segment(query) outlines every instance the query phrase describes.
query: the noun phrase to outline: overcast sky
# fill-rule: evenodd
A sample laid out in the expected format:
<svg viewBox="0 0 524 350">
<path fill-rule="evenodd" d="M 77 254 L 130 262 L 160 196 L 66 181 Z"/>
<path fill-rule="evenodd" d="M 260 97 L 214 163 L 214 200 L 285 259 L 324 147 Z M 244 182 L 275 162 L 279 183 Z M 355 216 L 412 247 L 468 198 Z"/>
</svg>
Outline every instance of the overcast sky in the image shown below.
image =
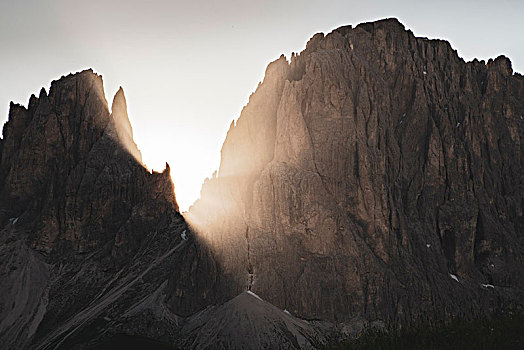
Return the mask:
<svg viewBox="0 0 524 350">
<path fill-rule="evenodd" d="M 170 164 L 178 201 L 184 211 L 198 197 L 201 182 L 219 166 L 220 149 L 230 122 L 237 117 L 263 75 L 267 64 L 281 55 L 301 51 L 310 37 L 317 32 L 327 33 L 339 26 L 395 16 L 417 35 L 448 40 L 465 60 L 486 59 L 504 54 L 512 60 L 514 71 L 524 72 L 524 1 L 499 0 L 495 1 L 386 1 L 250 1 L 246 0 L 200 1 L 140 1 L 60 0 L 54 1 L 0 0 L 0 124 L 7 120 L 8 107 L 11 100 L 26 105 L 32 92 L 37 94 L 42 86 L 48 89 L 51 81 L 69 73 L 91 68 L 103 75 L 107 98 L 110 103 L 120 84 L 124 88 L 135 139 L 149 169 L 162 170 L 166 161 Z"/>
</svg>

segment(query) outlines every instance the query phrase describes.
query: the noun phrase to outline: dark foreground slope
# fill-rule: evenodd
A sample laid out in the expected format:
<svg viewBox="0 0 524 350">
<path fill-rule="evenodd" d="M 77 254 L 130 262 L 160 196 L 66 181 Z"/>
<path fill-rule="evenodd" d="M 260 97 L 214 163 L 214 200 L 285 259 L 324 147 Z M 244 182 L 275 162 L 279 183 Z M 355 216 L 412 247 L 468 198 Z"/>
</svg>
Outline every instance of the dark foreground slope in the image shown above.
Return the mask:
<svg viewBox="0 0 524 350">
<path fill-rule="evenodd" d="M 89 343 L 116 333 L 131 333 L 172 342 L 179 326 L 179 314 L 196 311 L 206 304 L 215 302 L 205 281 L 217 282 L 217 267 L 204 249 L 187 233 L 189 240 L 182 240 L 181 233 L 188 228 L 178 210 L 168 165 L 162 173 L 151 173 L 142 166 L 139 152 L 132 138 L 123 91 L 119 90 L 114 99 L 110 115 L 104 95 L 101 77 L 88 70 L 53 81 L 48 95 L 43 88 L 39 97 L 31 96 L 28 107 L 12 104 L 1 142 L 0 185 L 0 340 L 2 347 L 10 349 L 72 347 L 76 342 Z M 168 309 L 163 300 L 167 297 L 183 311 Z M 183 291 L 190 295 L 181 300 L 175 291 Z M 191 274 L 183 282 L 179 278 Z"/>
<path fill-rule="evenodd" d="M 201 198 L 190 210 L 189 219 L 216 250 L 225 273 L 235 280 L 234 292 L 249 289 L 275 305 L 302 317 L 346 322 L 356 317 L 397 325 L 480 315 L 508 309 L 521 309 L 524 302 L 524 77 L 513 73 L 509 59 L 502 56 L 488 62 L 464 62 L 446 41 L 417 38 L 396 20 L 392 19 L 339 28 L 326 36 L 318 33 L 309 41 L 305 50 L 288 61 L 282 57 L 268 66 L 265 77 L 236 122 L 232 124 L 223 146 L 219 175 L 203 184 Z"/>
</svg>

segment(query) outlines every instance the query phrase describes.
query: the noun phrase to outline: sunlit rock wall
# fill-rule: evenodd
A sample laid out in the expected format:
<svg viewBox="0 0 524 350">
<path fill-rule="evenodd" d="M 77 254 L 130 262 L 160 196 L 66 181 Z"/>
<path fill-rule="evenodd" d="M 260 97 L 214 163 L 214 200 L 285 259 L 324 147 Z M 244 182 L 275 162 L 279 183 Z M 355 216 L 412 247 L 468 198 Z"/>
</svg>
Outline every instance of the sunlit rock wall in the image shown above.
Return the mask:
<svg viewBox="0 0 524 350">
<path fill-rule="evenodd" d="M 336 29 L 326 36 L 318 33 L 309 41 L 305 50 L 287 61 L 283 56 L 269 65 L 265 77 L 229 131 L 222 149 L 222 160 L 218 175 L 203 184 L 201 197 L 190 210 L 189 220 L 213 246 L 227 273 L 237 282 L 231 286 L 236 292 L 250 288 L 270 302 L 301 317 L 344 321 L 358 316 L 406 323 L 486 313 L 507 308 L 520 308 L 524 299 L 524 220 L 523 215 L 524 179 L 523 146 L 524 124 L 524 77 L 512 72 L 510 60 L 502 56 L 488 62 L 464 62 L 446 41 L 417 38 L 394 19 Z"/>
</svg>

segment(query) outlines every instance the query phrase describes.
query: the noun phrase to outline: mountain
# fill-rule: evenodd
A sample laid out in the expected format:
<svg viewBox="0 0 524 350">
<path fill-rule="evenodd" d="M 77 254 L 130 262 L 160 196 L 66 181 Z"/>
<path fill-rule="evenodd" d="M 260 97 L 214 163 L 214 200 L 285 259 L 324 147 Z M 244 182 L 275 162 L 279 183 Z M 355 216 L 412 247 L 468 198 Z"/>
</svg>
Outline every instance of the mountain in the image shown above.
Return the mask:
<svg viewBox="0 0 524 350">
<path fill-rule="evenodd" d="M 243 293 L 235 297 L 229 287 L 230 282 L 221 271 L 219 260 L 201 238 L 195 236 L 178 210 L 168 164 L 162 173 L 151 172 L 143 166 L 128 117 L 124 91 L 120 88 L 114 98 L 110 113 L 104 96 L 102 78 L 90 69 L 52 81 L 49 95 L 43 88 L 38 98 L 31 95 L 28 107 L 12 104 L 1 142 L 0 190 L 0 339 L 5 349 L 83 349 L 132 348 L 168 349 L 179 348 L 213 348 L 215 342 L 229 348 L 292 347 L 311 347 L 326 343 L 330 328 L 298 319 L 251 294 Z M 262 331 L 255 342 L 252 337 Z"/>
<path fill-rule="evenodd" d="M 267 67 L 264 80 L 253 93 L 237 121 L 232 123 L 224 143 L 218 175 L 202 184 L 201 198 L 190 208 L 189 221 L 213 248 L 235 294 L 247 289 L 257 293 L 263 299 L 302 318 L 346 323 L 356 317 L 395 326 L 421 324 L 473 317 L 522 308 L 524 297 L 524 119 L 524 77 L 512 71 L 510 60 L 503 56 L 487 61 L 464 62 L 446 41 L 416 37 L 394 18 L 370 23 L 341 27 L 326 35 L 319 33 L 312 37 L 301 54 L 293 54 L 288 62 L 283 55 Z"/>
<path fill-rule="evenodd" d="M 503 56 L 487 62 L 464 62 L 446 41 L 417 38 L 395 19 L 389 19 L 314 35 L 300 54 L 293 54 L 289 62 L 283 56 L 268 66 L 264 80 L 250 98 L 237 121 L 232 123 L 223 146 L 219 173 L 203 184 L 201 196 L 184 218 L 179 212 L 168 164 L 163 172 L 150 172 L 143 164 L 128 117 L 124 90 L 118 89 L 110 110 L 105 97 L 102 78 L 90 69 L 63 77 L 30 99 L 27 107 L 12 103 L 0 143 L 0 344 L 7 349 L 195 348 L 200 349 L 318 348 L 361 336 L 363 332 L 388 329 L 415 329 L 431 324 L 522 312 L 524 285 L 524 161 L 524 77 L 512 72 L 511 62 Z"/>
<path fill-rule="evenodd" d="M 39 97 L 31 96 L 28 108 L 11 103 L 8 122 L 4 126 L 1 143 L 0 186 L 0 339 L 4 348 L 13 349 L 71 348 L 75 344 L 90 343 L 116 333 L 137 333 L 157 339 L 171 341 L 176 331 L 181 314 L 197 311 L 209 303 L 217 302 L 209 292 L 206 280 L 217 281 L 217 266 L 212 258 L 190 233 L 177 205 L 169 166 L 161 173 L 149 172 L 141 163 L 141 155 L 132 137 L 132 131 L 127 114 L 124 92 L 121 88 L 115 96 L 110 114 L 104 95 L 102 78 L 89 69 L 52 82 L 49 94 L 42 88 Z M 169 311 L 167 297 L 170 305 L 178 306 L 177 315 Z M 191 276 L 182 281 L 180 277 L 191 272 Z"/>
</svg>

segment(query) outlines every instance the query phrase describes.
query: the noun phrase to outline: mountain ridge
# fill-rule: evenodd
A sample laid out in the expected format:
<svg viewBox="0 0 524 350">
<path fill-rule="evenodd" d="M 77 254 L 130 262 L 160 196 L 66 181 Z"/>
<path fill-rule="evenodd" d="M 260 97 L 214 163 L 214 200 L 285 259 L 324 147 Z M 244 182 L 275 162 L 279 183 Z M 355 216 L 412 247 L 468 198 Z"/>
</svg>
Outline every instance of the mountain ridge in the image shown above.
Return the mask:
<svg viewBox="0 0 524 350">
<path fill-rule="evenodd" d="M 301 53 L 269 63 L 266 74 L 236 122 L 232 122 L 223 146 L 219 174 L 204 182 L 201 196 L 184 218 L 179 211 L 167 162 L 164 172 L 151 172 L 143 166 L 128 117 L 124 92 L 119 88 L 109 112 L 101 77 L 90 69 L 63 77 L 30 98 L 28 107 L 12 104 L 0 144 L 0 264 L 0 341 L 8 348 L 57 349 L 66 348 L 85 349 L 118 340 L 119 335 L 144 337 L 162 344 L 195 348 L 258 348 L 263 347 L 312 348 L 359 336 L 367 329 L 406 328 L 522 311 L 524 297 L 524 217 L 524 150 L 524 77 L 512 71 L 511 62 L 503 56 L 486 62 L 464 62 L 446 41 L 417 38 L 395 18 L 334 29 L 330 34 L 314 34 Z"/>
</svg>

